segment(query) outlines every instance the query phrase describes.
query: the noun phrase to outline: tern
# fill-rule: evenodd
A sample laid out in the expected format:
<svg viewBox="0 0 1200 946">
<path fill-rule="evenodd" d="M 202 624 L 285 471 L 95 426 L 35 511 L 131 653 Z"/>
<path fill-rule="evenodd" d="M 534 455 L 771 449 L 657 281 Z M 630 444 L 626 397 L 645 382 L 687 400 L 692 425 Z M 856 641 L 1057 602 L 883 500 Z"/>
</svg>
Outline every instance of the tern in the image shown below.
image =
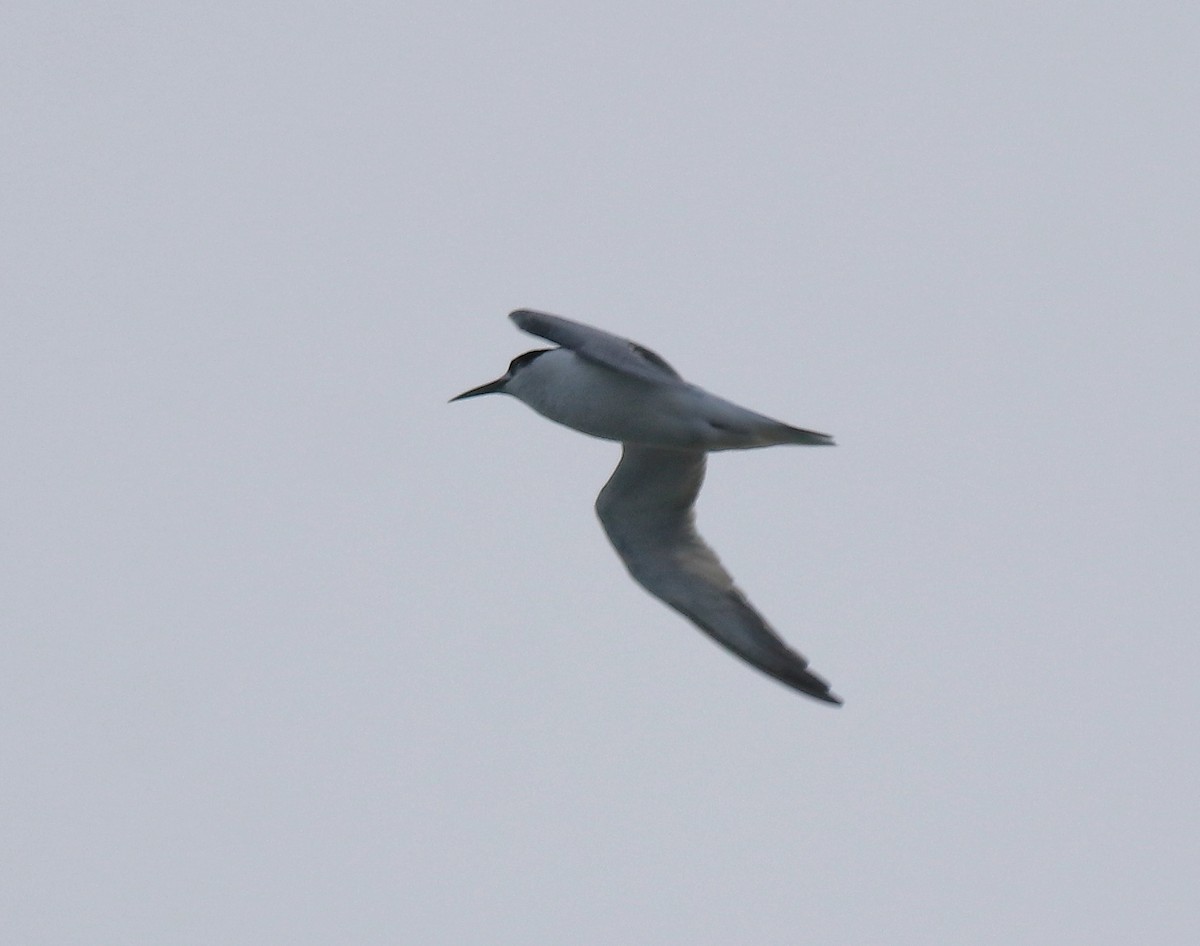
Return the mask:
<svg viewBox="0 0 1200 946">
<path fill-rule="evenodd" d="M 830 435 L 794 427 L 741 407 L 686 382 L 662 357 L 635 342 L 562 317 L 529 310 L 516 310 L 509 315 L 519 329 L 561 346 L 526 352 L 513 359 L 502 377 L 455 396 L 451 402 L 497 392 L 513 396 L 552 421 L 597 438 L 622 442 L 622 459 L 596 499 L 595 510 L 611 543 L 634 580 L 740 658 L 784 684 L 826 703 L 842 704 L 825 680 L 809 670 L 806 659 L 788 646 L 747 599 L 695 528 L 694 505 L 704 479 L 707 452 L 784 444 L 833 445 Z"/>
</svg>

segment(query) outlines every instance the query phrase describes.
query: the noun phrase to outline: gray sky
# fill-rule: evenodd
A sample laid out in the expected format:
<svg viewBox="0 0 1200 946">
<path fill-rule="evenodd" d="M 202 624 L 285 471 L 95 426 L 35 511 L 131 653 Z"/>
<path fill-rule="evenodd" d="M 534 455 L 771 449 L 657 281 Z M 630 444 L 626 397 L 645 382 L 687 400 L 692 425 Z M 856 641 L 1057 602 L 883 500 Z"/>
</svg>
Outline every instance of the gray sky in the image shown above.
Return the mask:
<svg viewBox="0 0 1200 946">
<path fill-rule="evenodd" d="M 620 4 L 49 4 L 12 1 L 0 10 L 3 482 L 0 853 L 0 940 L 25 944 L 488 943 L 1191 944 L 1200 932 L 1198 552 L 1200 212 L 1200 18 L 1194 3 Z M 539 307 L 625 334 L 659 351 L 692 381 L 757 410 L 838 436 L 837 450 L 774 449 L 713 458 L 700 527 L 755 602 L 847 700 L 840 711 L 806 700 L 732 659 L 628 580 L 590 511 L 619 449 L 555 427 L 508 398 L 445 404 L 534 346 L 503 317 L 515 306 Z"/>
</svg>

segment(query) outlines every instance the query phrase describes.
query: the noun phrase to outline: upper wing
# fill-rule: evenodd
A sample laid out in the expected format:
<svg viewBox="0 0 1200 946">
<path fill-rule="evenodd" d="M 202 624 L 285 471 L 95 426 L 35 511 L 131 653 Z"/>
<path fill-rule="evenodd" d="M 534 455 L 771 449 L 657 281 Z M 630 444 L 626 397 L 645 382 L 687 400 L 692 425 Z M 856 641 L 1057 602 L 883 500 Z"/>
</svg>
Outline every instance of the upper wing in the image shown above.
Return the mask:
<svg viewBox="0 0 1200 946">
<path fill-rule="evenodd" d="M 682 380 L 677 372 L 659 355 L 634 342 L 589 326 L 560 317 L 530 310 L 518 310 L 510 313 L 510 317 L 521 330 L 556 343 L 574 352 L 581 357 L 616 371 L 648 381 L 658 383 Z"/>
<path fill-rule="evenodd" d="M 742 594 L 716 556 L 695 530 L 693 504 L 703 482 L 706 455 L 700 451 L 664 449 L 625 444 L 621 461 L 597 499 L 596 510 L 610 540 L 633 577 L 652 594 L 686 616 L 700 628 L 739 657 L 778 680 L 819 700 L 841 704 L 825 680 L 807 670 L 807 660 L 788 647 Z"/>
</svg>

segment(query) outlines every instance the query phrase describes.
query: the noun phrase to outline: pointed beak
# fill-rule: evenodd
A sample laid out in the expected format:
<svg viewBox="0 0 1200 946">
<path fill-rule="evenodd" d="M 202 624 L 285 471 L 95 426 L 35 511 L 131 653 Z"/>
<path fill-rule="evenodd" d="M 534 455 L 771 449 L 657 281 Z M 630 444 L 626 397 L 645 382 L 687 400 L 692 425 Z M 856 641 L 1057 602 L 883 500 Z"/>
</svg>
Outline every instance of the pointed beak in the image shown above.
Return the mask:
<svg viewBox="0 0 1200 946">
<path fill-rule="evenodd" d="M 469 390 L 450 399 L 450 402 L 477 396 L 494 393 L 501 393 L 509 379 L 507 373 L 505 376 L 477 387 Z"/>
</svg>

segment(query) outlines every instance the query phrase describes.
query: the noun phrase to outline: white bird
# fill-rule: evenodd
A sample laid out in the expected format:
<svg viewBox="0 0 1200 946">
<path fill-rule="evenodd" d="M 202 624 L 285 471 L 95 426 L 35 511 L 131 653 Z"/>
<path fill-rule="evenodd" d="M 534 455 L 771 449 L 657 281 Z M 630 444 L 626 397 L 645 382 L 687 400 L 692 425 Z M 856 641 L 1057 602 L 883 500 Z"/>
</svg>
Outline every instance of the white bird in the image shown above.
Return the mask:
<svg viewBox="0 0 1200 946">
<path fill-rule="evenodd" d="M 688 383 L 659 355 L 633 342 L 592 327 L 549 314 L 520 309 L 509 315 L 519 328 L 562 347 L 529 351 L 513 359 L 505 376 L 458 395 L 452 401 L 493 393 L 511 394 L 547 418 L 586 434 L 623 443 L 622 459 L 596 499 L 596 512 L 611 542 L 633 578 L 649 592 L 685 616 L 730 651 L 777 680 L 819 700 L 841 704 L 825 680 L 808 670 L 807 660 L 787 646 L 739 590 L 710 547 L 695 531 L 693 507 L 704 478 L 707 452 L 784 444 L 833 445 L 831 436 L 793 427 L 738 406 Z"/>
</svg>

